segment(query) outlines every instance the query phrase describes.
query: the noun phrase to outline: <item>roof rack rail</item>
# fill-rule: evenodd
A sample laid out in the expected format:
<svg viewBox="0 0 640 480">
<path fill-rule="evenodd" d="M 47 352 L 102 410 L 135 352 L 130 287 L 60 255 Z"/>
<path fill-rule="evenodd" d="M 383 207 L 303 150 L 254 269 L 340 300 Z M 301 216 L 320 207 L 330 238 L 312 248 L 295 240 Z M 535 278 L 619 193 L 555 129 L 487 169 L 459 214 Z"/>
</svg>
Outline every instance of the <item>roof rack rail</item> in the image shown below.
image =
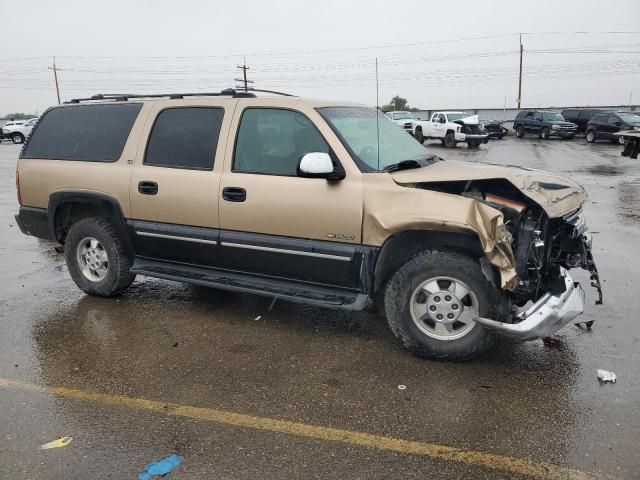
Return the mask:
<svg viewBox="0 0 640 480">
<path fill-rule="evenodd" d="M 285 96 L 295 96 L 286 93 L 268 90 L 250 88 L 246 91 L 229 88 L 218 92 L 182 93 L 145 94 L 98 94 L 85 98 L 77 98 L 63 103 L 68 104 L 76 104 L 81 102 L 100 101 L 128 101 L 129 99 L 150 98 L 157 98 L 182 99 L 186 97 L 213 96 L 230 96 L 234 98 L 254 98 L 257 96 L 253 92 L 268 93 Z"/>
</svg>

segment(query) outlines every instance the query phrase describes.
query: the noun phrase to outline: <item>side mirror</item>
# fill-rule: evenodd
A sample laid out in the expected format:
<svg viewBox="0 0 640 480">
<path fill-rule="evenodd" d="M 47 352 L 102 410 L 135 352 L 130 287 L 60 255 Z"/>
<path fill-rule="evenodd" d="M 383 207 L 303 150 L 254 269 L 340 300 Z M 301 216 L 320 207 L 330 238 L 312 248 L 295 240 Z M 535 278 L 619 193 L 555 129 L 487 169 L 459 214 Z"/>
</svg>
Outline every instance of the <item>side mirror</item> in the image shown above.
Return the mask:
<svg viewBox="0 0 640 480">
<path fill-rule="evenodd" d="M 298 176 L 308 178 L 324 178 L 328 180 L 340 180 L 345 177 L 345 173 L 342 167 L 338 168 L 335 167 L 330 155 L 328 153 L 320 152 L 311 152 L 304 155 L 301 159 L 298 166 L 297 171 Z"/>
</svg>

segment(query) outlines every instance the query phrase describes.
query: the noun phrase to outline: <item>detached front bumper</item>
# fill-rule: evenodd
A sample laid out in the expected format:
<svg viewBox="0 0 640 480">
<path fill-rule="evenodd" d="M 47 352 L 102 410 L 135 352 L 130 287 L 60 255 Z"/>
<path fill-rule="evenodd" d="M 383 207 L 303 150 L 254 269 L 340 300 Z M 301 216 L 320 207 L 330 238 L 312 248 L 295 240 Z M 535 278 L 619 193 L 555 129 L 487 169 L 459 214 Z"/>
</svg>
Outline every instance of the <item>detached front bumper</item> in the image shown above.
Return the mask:
<svg viewBox="0 0 640 480">
<path fill-rule="evenodd" d="M 457 132 L 455 132 L 454 136 L 456 141 L 460 142 L 477 141 L 481 143 L 487 141 L 490 135 L 485 134 L 468 134 Z"/>
<path fill-rule="evenodd" d="M 561 275 L 564 280 L 566 289 L 563 293 L 555 295 L 550 293 L 545 294 L 527 310 L 518 315 L 519 323 L 506 323 L 479 317 L 475 321 L 500 334 L 521 340 L 531 340 L 545 338 L 550 336 L 571 322 L 582 313 L 584 308 L 585 294 L 579 283 L 575 282 L 566 270 L 562 268 Z"/>
</svg>

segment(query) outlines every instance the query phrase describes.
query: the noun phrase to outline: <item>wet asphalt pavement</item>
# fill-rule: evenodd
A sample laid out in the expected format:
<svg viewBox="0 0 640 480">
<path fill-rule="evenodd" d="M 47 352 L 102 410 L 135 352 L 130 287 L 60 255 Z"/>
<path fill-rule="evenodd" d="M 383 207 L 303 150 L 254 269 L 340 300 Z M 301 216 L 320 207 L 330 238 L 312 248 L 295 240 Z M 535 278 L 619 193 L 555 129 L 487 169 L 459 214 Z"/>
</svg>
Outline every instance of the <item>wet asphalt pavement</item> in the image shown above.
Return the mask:
<svg viewBox="0 0 640 480">
<path fill-rule="evenodd" d="M 63 258 L 50 244 L 22 235 L 16 225 L 15 162 L 19 147 L 4 143 L 0 147 L 0 379 L 17 380 L 49 389 L 59 387 L 103 394 L 114 401 L 104 402 L 6 384 L 0 388 L 0 479 L 135 479 L 145 465 L 177 451 L 185 462 L 166 479 L 388 478 L 487 479 L 527 478 L 522 469 L 493 468 L 489 453 L 576 469 L 599 478 L 640 478 L 640 314 L 640 161 L 620 157 L 621 147 L 607 143 L 509 138 L 470 151 L 462 145 L 452 151 L 431 143 L 428 148 L 446 158 L 528 166 L 570 175 L 585 186 L 591 197 L 585 207 L 594 240 L 594 253 L 604 282 L 605 306 L 594 306 L 595 293 L 584 273 L 574 271 L 585 287 L 588 303 L 582 320 L 596 320 L 592 333 L 570 325 L 547 342 L 514 343 L 502 340 L 493 352 L 469 364 L 438 363 L 414 358 L 393 338 L 384 321 L 371 313 L 346 313 L 277 301 L 271 310 L 271 299 L 218 291 L 141 277 L 126 294 L 116 299 L 91 298 L 76 288 L 67 273 Z M 328 441 L 315 434 L 303 436 L 200 418 L 120 404 L 117 395 L 264 417 L 453 447 L 474 453 L 467 462 L 435 455 L 408 454 L 375 445 Z M 39 451 L 39 445 L 68 434 L 74 440 L 64 448 Z M 619 383 L 600 385 L 595 377 L 598 367 L 616 372 Z"/>
</svg>

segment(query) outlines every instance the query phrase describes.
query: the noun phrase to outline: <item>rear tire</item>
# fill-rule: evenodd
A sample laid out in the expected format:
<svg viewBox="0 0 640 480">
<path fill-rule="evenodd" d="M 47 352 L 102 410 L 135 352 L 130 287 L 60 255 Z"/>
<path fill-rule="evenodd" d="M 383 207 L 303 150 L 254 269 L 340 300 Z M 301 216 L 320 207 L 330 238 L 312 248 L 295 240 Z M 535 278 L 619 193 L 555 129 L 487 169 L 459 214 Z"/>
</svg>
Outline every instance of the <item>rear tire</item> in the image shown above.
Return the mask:
<svg viewBox="0 0 640 480">
<path fill-rule="evenodd" d="M 416 130 L 414 137 L 420 144 L 423 144 L 424 142 L 424 138 L 422 130 L 420 129 L 421 130 Z"/>
<path fill-rule="evenodd" d="M 469 142 L 468 144 L 468 148 L 479 148 L 480 144 L 479 142 Z"/>
<path fill-rule="evenodd" d="M 15 144 L 21 144 L 23 143 L 25 139 L 23 135 L 20 133 L 13 133 L 11 136 L 12 142 Z"/>
<path fill-rule="evenodd" d="M 65 258 L 70 275 L 78 287 L 88 294 L 101 297 L 111 297 L 119 294 L 131 285 L 136 276 L 130 272 L 133 262 L 132 256 L 127 253 L 120 237 L 114 228 L 106 219 L 96 217 L 83 219 L 72 225 L 65 241 Z"/>
<path fill-rule="evenodd" d="M 597 136 L 595 131 L 593 130 L 589 130 L 586 134 L 586 141 L 589 143 L 593 143 L 597 140 Z"/>
<path fill-rule="evenodd" d="M 525 135 L 524 127 L 520 126 L 518 126 L 516 130 L 516 134 L 517 138 L 523 138 Z"/>
<path fill-rule="evenodd" d="M 395 336 L 401 340 L 405 347 L 417 356 L 438 360 L 462 361 L 476 357 L 490 348 L 495 343 L 495 334 L 469 319 L 478 314 L 484 317 L 495 318 L 500 291 L 483 275 L 479 262 L 463 254 L 437 250 L 426 250 L 415 255 L 389 279 L 385 293 L 385 312 L 389 325 Z M 439 316 L 444 318 L 439 321 L 434 318 Z"/>
<path fill-rule="evenodd" d="M 446 134 L 444 141 L 446 147 L 451 148 L 455 148 L 457 143 L 455 139 L 455 134 L 452 132 L 450 132 Z"/>
</svg>

